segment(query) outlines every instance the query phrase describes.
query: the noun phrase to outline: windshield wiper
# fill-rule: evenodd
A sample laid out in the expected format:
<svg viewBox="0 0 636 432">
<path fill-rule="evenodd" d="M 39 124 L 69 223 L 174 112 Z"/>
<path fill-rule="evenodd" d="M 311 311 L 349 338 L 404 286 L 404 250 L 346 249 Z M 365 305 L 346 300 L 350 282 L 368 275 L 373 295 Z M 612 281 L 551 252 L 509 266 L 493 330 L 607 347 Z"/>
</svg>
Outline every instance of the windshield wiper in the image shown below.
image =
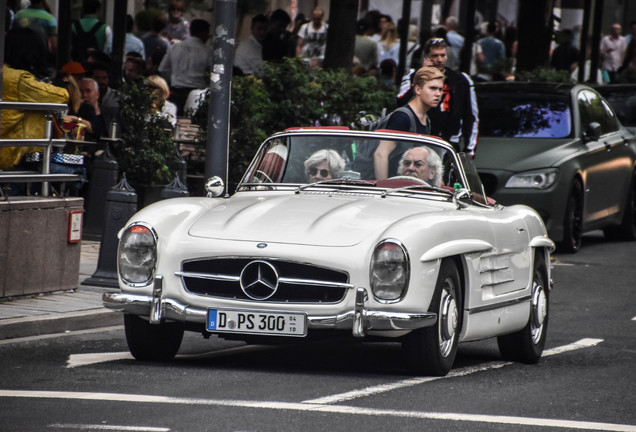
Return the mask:
<svg viewBox="0 0 636 432">
<path fill-rule="evenodd" d="M 335 179 L 323 180 L 309 184 L 305 184 L 300 186 L 296 188 L 295 193 L 298 193 L 310 187 L 321 185 L 354 185 L 371 186 L 375 186 L 376 182 L 363 180 L 346 178 L 339 178 Z"/>
</svg>

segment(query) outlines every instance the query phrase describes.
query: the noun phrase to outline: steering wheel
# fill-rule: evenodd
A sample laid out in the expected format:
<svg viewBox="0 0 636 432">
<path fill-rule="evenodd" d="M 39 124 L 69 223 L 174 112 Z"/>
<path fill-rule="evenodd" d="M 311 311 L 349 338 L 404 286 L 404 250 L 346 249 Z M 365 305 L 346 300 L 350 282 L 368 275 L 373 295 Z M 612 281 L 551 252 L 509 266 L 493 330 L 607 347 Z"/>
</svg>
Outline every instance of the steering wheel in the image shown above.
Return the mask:
<svg viewBox="0 0 636 432">
<path fill-rule="evenodd" d="M 266 173 L 261 170 L 257 170 L 253 176 L 253 180 L 254 179 L 258 180 L 261 183 L 273 183 L 273 181 Z"/>
</svg>

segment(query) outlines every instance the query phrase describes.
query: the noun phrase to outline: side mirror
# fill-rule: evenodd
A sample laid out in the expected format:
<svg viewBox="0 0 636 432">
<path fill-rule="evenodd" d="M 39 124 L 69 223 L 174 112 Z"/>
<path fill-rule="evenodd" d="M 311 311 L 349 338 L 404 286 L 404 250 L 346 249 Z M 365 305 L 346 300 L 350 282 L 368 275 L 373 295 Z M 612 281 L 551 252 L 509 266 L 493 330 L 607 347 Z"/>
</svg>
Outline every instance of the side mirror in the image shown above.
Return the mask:
<svg viewBox="0 0 636 432">
<path fill-rule="evenodd" d="M 591 122 L 587 127 L 585 131 L 585 137 L 587 141 L 596 141 L 600 139 L 601 134 L 602 130 L 601 125 L 597 122 Z"/>
<path fill-rule="evenodd" d="M 219 176 L 215 176 L 208 179 L 205 184 L 205 189 L 207 192 L 207 197 L 218 197 L 222 195 L 225 189 L 225 186 L 223 181 Z"/>
<path fill-rule="evenodd" d="M 464 208 L 468 207 L 473 200 L 473 193 L 468 189 L 462 188 L 457 190 L 453 196 L 453 202 L 458 210 Z"/>
</svg>

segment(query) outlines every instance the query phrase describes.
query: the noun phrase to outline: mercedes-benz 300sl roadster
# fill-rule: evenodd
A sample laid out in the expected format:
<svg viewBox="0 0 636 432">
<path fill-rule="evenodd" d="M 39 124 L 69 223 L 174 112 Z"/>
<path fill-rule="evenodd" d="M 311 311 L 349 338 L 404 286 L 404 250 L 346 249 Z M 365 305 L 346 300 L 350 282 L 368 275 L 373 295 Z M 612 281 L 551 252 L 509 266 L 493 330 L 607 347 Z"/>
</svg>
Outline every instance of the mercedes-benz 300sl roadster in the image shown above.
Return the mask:
<svg viewBox="0 0 636 432">
<path fill-rule="evenodd" d="M 228 197 L 222 180 L 214 177 L 207 182 L 208 196 L 167 199 L 136 212 L 119 234 L 118 263 L 119 291 L 104 294 L 104 305 L 123 312 L 127 344 L 134 357 L 141 360 L 168 360 L 177 354 L 185 331 L 261 343 L 309 342 L 328 338 L 401 342 L 407 369 L 416 374 L 445 375 L 452 367 L 459 343 L 496 337 L 503 358 L 532 364 L 540 359 L 546 342 L 551 288 L 550 255 L 554 247 L 538 214 L 524 205 L 501 206 L 486 196 L 472 161 L 444 141 L 428 136 L 390 131 L 355 131 L 344 128 L 295 128 L 274 135 L 263 143 L 233 194 Z M 387 160 L 377 160 L 378 147 L 392 149 Z"/>
</svg>

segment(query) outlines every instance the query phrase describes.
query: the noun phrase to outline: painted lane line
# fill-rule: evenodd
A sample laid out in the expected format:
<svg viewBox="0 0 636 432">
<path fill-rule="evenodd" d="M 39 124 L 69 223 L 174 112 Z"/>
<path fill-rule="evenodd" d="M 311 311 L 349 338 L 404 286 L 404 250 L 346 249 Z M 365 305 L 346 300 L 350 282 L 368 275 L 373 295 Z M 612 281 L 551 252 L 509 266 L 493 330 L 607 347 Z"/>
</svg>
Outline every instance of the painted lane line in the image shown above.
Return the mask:
<svg viewBox="0 0 636 432">
<path fill-rule="evenodd" d="M 77 354 L 70 354 L 67 363 L 67 368 L 72 368 L 113 361 L 126 360 L 134 360 L 134 357 L 127 351 L 125 352 L 97 353 Z M 232 355 L 260 352 L 267 350 L 281 349 L 278 347 L 259 345 L 246 345 L 202 353 L 177 355 L 176 359 L 209 359 L 226 357 Z"/>
<path fill-rule="evenodd" d="M 225 400 L 182 398 L 148 395 L 80 392 L 32 391 L 20 390 L 0 390 L 0 397 L 25 398 L 36 398 L 101 401 L 135 403 L 153 403 L 174 404 L 194 406 L 213 406 L 283 410 L 302 412 L 318 412 L 339 414 L 438 420 L 481 423 L 566 428 L 577 430 L 585 430 L 621 432 L 636 432 L 636 425 L 540 418 L 483 415 L 459 413 L 447 413 L 399 410 L 388 410 L 339 405 L 308 404 L 304 403 L 265 401 Z"/>
<path fill-rule="evenodd" d="M 48 428 L 59 429 L 86 430 L 95 431 L 99 430 L 110 431 L 122 431 L 145 432 L 170 432 L 169 428 L 150 427 L 138 426 L 109 425 L 97 424 L 52 424 L 47 426 Z"/>
<path fill-rule="evenodd" d="M 491 362 L 483 365 L 475 366 L 452 370 L 445 377 L 424 377 L 412 378 L 391 383 L 378 385 L 320 398 L 302 401 L 306 403 L 331 404 L 368 396 L 417 385 L 441 379 L 446 379 L 464 376 L 484 371 L 497 369 L 515 363 L 513 362 Z M 543 356 L 549 356 L 589 347 L 596 345 L 603 341 L 600 339 L 583 339 L 571 344 L 544 351 Z"/>
</svg>

